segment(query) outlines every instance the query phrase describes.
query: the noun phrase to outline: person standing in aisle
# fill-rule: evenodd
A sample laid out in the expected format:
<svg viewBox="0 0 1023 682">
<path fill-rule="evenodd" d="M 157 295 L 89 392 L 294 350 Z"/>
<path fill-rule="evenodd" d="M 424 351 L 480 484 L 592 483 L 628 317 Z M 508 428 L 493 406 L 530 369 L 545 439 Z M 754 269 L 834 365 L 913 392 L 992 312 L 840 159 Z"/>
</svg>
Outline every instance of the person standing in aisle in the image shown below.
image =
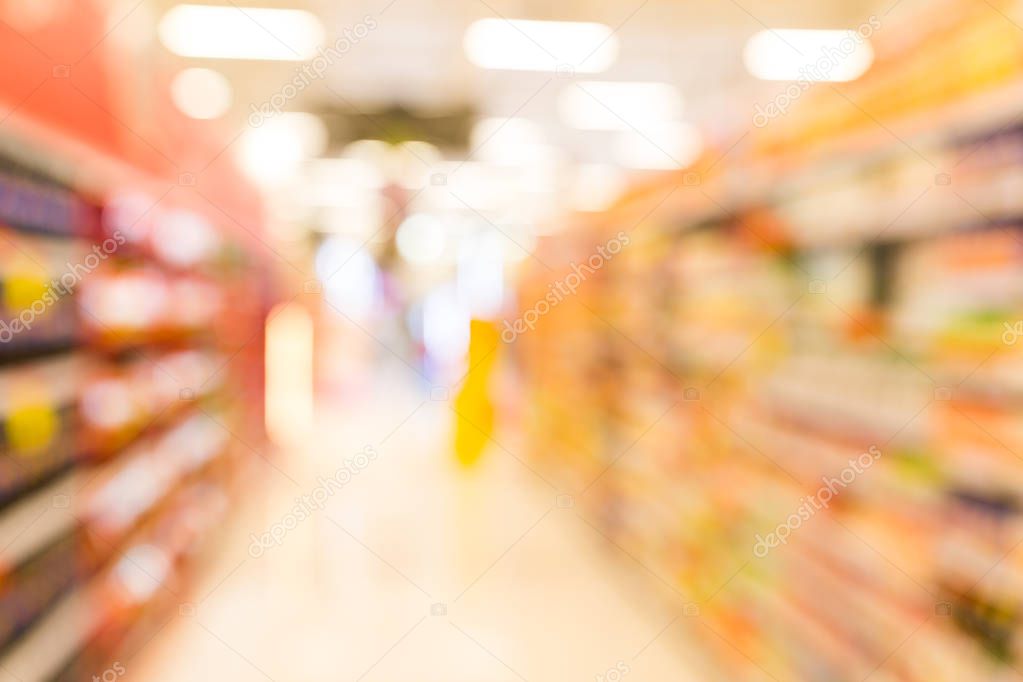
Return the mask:
<svg viewBox="0 0 1023 682">
<path fill-rule="evenodd" d="M 474 318 L 470 324 L 470 337 L 468 355 L 468 369 L 463 384 L 454 400 L 454 409 L 456 416 L 454 432 L 454 446 L 456 458 L 461 466 L 469 469 L 478 462 L 487 443 L 493 435 L 496 411 L 493 400 L 489 392 L 500 345 L 500 335 L 494 323 Z"/>
</svg>

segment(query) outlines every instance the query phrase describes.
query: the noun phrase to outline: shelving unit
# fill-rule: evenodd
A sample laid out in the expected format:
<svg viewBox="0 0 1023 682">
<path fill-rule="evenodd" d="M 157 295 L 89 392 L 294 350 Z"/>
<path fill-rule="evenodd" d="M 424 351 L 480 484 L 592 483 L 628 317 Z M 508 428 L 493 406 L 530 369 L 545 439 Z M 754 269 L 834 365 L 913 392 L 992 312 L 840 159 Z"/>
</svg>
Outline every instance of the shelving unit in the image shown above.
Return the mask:
<svg viewBox="0 0 1023 682">
<path fill-rule="evenodd" d="M 75 161 L 93 169 L 88 187 L 78 187 L 60 173 L 62 147 L 22 140 L 19 159 L 0 162 L 0 330 L 0 453 L 0 678 L 23 681 L 89 679 L 109 668 L 118 653 L 163 618 L 161 614 L 187 600 L 187 562 L 228 510 L 236 469 L 248 450 L 239 442 L 260 442 L 259 387 L 263 302 L 251 293 L 251 282 L 262 274 L 247 245 L 182 196 L 159 199 L 146 190 L 153 180 L 117 162 L 80 149 Z M 5 138 L 3 149 L 18 146 Z"/>
<path fill-rule="evenodd" d="M 817 85 L 785 118 L 753 133 L 735 150 L 638 190 L 620 206 L 539 252 L 545 264 L 583 262 L 608 235 L 627 230 L 633 242 L 515 342 L 526 374 L 535 459 L 582 500 L 581 511 L 618 544 L 686 597 L 694 618 L 681 618 L 682 626 L 707 654 L 706 679 L 1017 680 L 1023 665 L 1023 445 L 1019 407 L 1022 350 L 1013 331 L 1023 326 L 1023 231 L 1019 227 L 1023 128 L 1020 124 L 1023 34 L 996 11 L 965 2 L 948 2 L 913 25 L 914 39 L 894 46 L 878 35 L 878 65 L 860 81 L 846 86 Z M 519 294 L 524 310 L 542 298 L 558 274 L 539 267 Z"/>
</svg>

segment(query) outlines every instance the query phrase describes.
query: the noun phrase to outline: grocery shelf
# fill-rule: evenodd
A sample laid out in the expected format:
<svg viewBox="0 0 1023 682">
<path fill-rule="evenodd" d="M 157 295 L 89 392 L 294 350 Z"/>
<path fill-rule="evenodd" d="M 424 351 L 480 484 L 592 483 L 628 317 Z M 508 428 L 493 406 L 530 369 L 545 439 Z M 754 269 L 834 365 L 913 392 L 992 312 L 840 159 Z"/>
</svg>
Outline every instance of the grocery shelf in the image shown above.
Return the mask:
<svg viewBox="0 0 1023 682">
<path fill-rule="evenodd" d="M 963 184 L 963 177 L 977 172 L 967 167 L 978 149 L 990 148 L 992 135 L 1023 135 L 1023 79 L 1018 79 L 946 104 L 940 109 L 907 114 L 903 120 L 881 122 L 859 131 L 829 139 L 813 146 L 769 155 L 759 154 L 748 141 L 711 164 L 712 172 L 679 171 L 645 187 L 643 192 L 631 198 L 634 214 L 642 215 L 652 203 L 661 217 L 658 223 L 671 233 L 680 234 L 707 227 L 718 228 L 739 223 L 748 226 L 748 213 L 776 209 L 814 195 L 814 187 L 859 187 L 865 174 L 877 172 L 884 182 L 851 205 L 823 197 L 814 205 L 812 214 L 817 223 L 781 239 L 780 245 L 797 251 L 856 246 L 880 242 L 903 242 L 991 226 L 1015 226 L 1023 215 L 1020 199 L 1023 179 L 1010 165 L 997 181 L 975 187 Z M 837 240 L 820 240 L 814 229 L 837 218 L 854 215 L 858 232 L 843 235 Z M 892 166 L 918 165 L 915 181 L 900 191 L 892 184 Z M 800 217 L 792 215 L 788 220 L 798 227 Z M 661 206 L 667 191 L 677 188 Z"/>
<path fill-rule="evenodd" d="M 113 555 L 102 570 L 66 594 L 0 656 L 0 680 L 76 680 L 99 674 L 117 664 L 116 653 L 125 638 L 130 638 L 136 619 L 141 619 L 145 610 L 157 603 L 176 602 L 181 594 L 184 567 L 181 563 L 185 552 L 193 552 L 226 511 L 226 503 L 197 490 L 198 483 L 180 490 L 166 498 L 169 503 L 161 514 L 133 532 L 132 538 Z M 173 525 L 185 515 L 191 516 L 188 534 L 161 532 L 161 526 Z M 202 524 L 193 522 L 199 512 L 203 514 Z"/>
<path fill-rule="evenodd" d="M 15 110 L 6 112 L 0 138 L 0 374 L 0 654 L 0 680 L 91 679 L 93 670 L 75 671 L 75 661 L 100 661 L 115 653 L 118 642 L 171 604 L 135 593 L 142 583 L 125 568 L 153 558 L 154 549 L 170 567 L 164 580 L 183 590 L 186 560 L 200 539 L 197 521 L 202 514 L 221 514 L 236 459 L 228 456 L 229 429 L 245 432 L 256 424 L 250 394 L 238 389 L 259 376 L 259 358 L 236 344 L 260 339 L 264 302 L 245 287 L 257 266 L 250 233 L 240 234 L 173 172 L 141 162 L 133 150 L 106 147 L 77 130 L 73 114 L 39 117 Z M 219 187 L 227 207 L 242 180 L 211 168 L 205 178 Z M 259 208 L 251 202 L 238 215 L 257 221 Z M 115 642 L 108 636 L 114 624 L 122 636 Z"/>
<path fill-rule="evenodd" d="M 582 259 L 607 234 L 630 229 L 631 244 L 579 287 L 575 301 L 557 306 L 520 340 L 536 467 L 586 498 L 586 511 L 632 556 L 698 603 L 711 679 L 745 679 L 751 668 L 776 679 L 1009 680 L 1023 663 L 1023 565 L 1016 550 L 1023 528 L 1023 431 L 1019 424 L 1023 286 L 1023 175 L 1018 171 L 1023 145 L 1023 39 L 1001 16 L 952 1 L 959 21 L 920 20 L 920 51 L 903 55 L 879 38 L 877 66 L 857 83 L 815 86 L 784 118 L 756 131 L 726 155 L 649 182 L 607 213 L 578 223 L 551 251 Z M 954 47 L 979 36 L 1001 36 L 1003 42 L 957 74 Z M 552 274 L 538 267 L 527 276 L 519 300 L 542 301 Z"/>
<path fill-rule="evenodd" d="M 32 628 L 29 632 L 7 655 L 0 659 L 0 679 L 12 682 L 23 680 L 49 680 L 58 674 L 66 661 L 88 641 L 88 634 L 95 629 L 96 610 L 85 589 L 78 589 L 63 599 Z"/>
<path fill-rule="evenodd" d="M 80 523 L 71 505 L 71 501 L 83 482 L 84 476 L 81 471 L 70 471 L 0 512 L 0 563 L 6 573 L 18 566 L 29 557 L 62 536 L 70 532 Z"/>
</svg>

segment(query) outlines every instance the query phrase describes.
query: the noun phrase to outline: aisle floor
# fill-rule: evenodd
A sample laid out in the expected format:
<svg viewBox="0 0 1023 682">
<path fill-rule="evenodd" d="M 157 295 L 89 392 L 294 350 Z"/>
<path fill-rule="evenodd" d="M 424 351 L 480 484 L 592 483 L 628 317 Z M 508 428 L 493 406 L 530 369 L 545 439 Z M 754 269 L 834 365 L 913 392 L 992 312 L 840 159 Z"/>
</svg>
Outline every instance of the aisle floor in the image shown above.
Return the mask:
<svg viewBox="0 0 1023 682">
<path fill-rule="evenodd" d="M 595 680 L 688 680 L 691 667 L 681 654 L 679 620 L 683 606 L 665 595 L 653 578 L 600 535 L 565 497 L 521 462 L 513 434 L 502 434 L 478 468 L 468 473 L 456 467 L 449 446 L 450 405 L 399 381 L 385 381 L 372 397 L 357 403 L 321 404 L 318 435 L 312 447 L 281 454 L 253 483 L 193 592 L 146 646 L 125 661 L 126 680 L 268 680 L 278 682 L 359 681 L 474 682 Z M 294 524 L 286 517 L 302 494 L 314 494 L 318 476 L 328 476 L 368 445 L 379 454 L 341 488 L 332 490 L 323 509 Z M 250 547 L 253 538 L 284 522 L 293 527 L 262 553 Z"/>
</svg>

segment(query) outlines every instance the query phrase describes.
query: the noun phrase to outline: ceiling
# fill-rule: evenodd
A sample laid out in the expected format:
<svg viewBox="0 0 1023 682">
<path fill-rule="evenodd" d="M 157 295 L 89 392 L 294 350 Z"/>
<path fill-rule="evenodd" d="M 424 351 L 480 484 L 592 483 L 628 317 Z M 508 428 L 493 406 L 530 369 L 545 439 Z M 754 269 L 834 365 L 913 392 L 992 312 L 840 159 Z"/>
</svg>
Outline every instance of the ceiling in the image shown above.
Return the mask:
<svg viewBox="0 0 1023 682">
<path fill-rule="evenodd" d="M 751 36 L 768 28 L 853 29 L 899 5 L 899 11 L 924 0 L 837 0 L 811 3 L 792 0 L 568 0 L 555 3 L 526 0 L 190 0 L 194 4 L 304 9 L 316 14 L 325 31 L 325 45 L 338 45 L 340 53 L 318 76 L 287 90 L 312 62 L 183 58 L 162 47 L 156 31 L 161 17 L 179 2 L 170 0 L 100 0 L 111 4 L 111 39 L 133 41 L 152 64 L 173 75 L 188 67 L 207 67 L 225 75 L 233 91 L 233 105 L 217 124 L 225 127 L 235 152 L 246 148 L 246 138 L 267 130 L 251 123 L 251 116 L 276 95 L 284 111 L 313 113 L 327 125 L 328 145 L 311 156 L 339 157 L 348 144 L 358 139 L 423 140 L 440 148 L 404 161 L 418 174 L 404 188 L 415 195 L 406 210 L 430 212 L 473 222 L 472 230 L 495 226 L 502 235 L 545 234 L 543 225 L 566 210 L 602 210 L 600 201 L 613 199 L 629 179 L 622 151 L 624 136 L 647 137 L 632 125 L 633 131 L 580 130 L 567 125 L 558 111 L 561 95 L 588 80 L 667 83 L 676 88 L 683 100 L 681 119 L 697 127 L 706 145 L 724 150 L 751 127 L 754 104 L 778 94 L 783 84 L 755 80 L 743 66 L 743 48 Z M 591 75 L 482 69 L 470 62 L 464 44 L 467 28 L 480 19 L 520 19 L 599 22 L 612 29 L 618 44 L 617 58 L 605 72 Z M 366 188 L 379 188 L 367 169 L 331 162 L 319 165 L 307 159 L 299 172 L 284 171 L 287 183 L 269 186 L 272 209 L 284 235 L 301 241 L 300 223 L 320 231 L 375 235 L 382 221 L 391 221 L 389 204 L 402 204 Z M 481 145 L 469 135 L 474 124 L 484 118 L 524 118 L 538 142 L 531 147 L 550 152 L 540 161 L 528 156 L 511 172 L 506 161 L 486 157 L 494 142 Z M 132 91 L 139 107 L 152 106 L 149 64 L 140 64 Z M 242 166 L 277 169 L 277 162 L 246 163 Z M 271 26 L 259 26 L 280 43 Z M 657 155 L 665 148 L 648 140 Z M 451 182 L 433 183 L 438 174 Z M 382 167 L 396 161 L 373 160 Z"/>
<path fill-rule="evenodd" d="M 426 117 L 466 109 L 481 116 L 530 118 L 578 160 L 599 160 L 600 134 L 573 131 L 560 124 L 557 113 L 558 95 L 573 80 L 548 73 L 479 70 L 466 59 L 462 38 L 471 22 L 487 17 L 595 21 L 613 27 L 620 42 L 618 60 L 609 70 L 593 77 L 603 80 L 665 81 L 678 87 L 685 99 L 685 117 L 705 129 L 708 135 L 724 137 L 748 125 L 749 115 L 740 102 L 750 101 L 763 86 L 747 74 L 741 60 L 742 46 L 751 35 L 767 27 L 851 28 L 863 23 L 872 12 L 884 12 L 888 3 L 871 0 L 808 3 L 789 0 L 712 0 L 703 2 L 671 0 L 613 0 L 597 3 L 581 0 L 557 2 L 480 0 L 359 0 L 345 2 L 310 0 L 302 2 L 246 0 L 245 5 L 304 8 L 317 14 L 328 33 L 327 44 L 370 28 L 317 80 L 286 105 L 293 110 L 322 112 L 336 109 L 369 117 L 396 104 Z M 166 52 L 163 57 L 173 69 L 192 65 L 212 67 L 226 74 L 235 89 L 235 103 L 230 116 L 237 125 L 249 114 L 251 104 L 264 102 L 295 76 L 301 64 L 286 62 L 182 59 Z M 150 0 L 144 9 L 151 23 L 176 3 L 172 0 Z M 131 8 L 133 0 L 109 0 Z"/>
</svg>

